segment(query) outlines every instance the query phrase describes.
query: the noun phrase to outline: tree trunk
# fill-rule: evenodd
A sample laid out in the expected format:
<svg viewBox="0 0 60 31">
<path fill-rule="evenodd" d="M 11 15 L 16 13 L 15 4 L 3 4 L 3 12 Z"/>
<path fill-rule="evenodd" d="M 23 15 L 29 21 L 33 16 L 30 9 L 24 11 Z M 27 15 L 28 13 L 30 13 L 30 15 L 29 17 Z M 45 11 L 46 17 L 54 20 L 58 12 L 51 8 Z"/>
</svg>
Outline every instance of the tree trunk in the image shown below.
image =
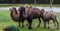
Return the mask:
<svg viewBox="0 0 60 31">
<path fill-rule="evenodd" d="M 36 4 L 36 0 L 34 0 L 34 4 Z"/>
<path fill-rule="evenodd" d="M 50 0 L 50 8 L 52 8 L 53 0 Z"/>
</svg>

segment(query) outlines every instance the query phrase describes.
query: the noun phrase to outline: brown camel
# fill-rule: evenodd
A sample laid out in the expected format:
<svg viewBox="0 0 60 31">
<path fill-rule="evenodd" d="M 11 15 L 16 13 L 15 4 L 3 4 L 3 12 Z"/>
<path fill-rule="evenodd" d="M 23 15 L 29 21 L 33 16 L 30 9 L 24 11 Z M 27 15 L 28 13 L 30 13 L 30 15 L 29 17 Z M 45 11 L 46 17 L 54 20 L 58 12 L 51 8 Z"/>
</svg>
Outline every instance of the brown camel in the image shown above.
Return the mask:
<svg viewBox="0 0 60 31">
<path fill-rule="evenodd" d="M 21 19 L 23 20 L 23 19 L 27 19 L 29 25 L 29 29 L 32 29 L 31 23 L 32 24 L 33 19 L 35 19 L 38 18 L 39 19 L 39 24 L 38 27 L 40 26 L 41 20 L 40 20 L 40 17 L 41 17 L 41 12 L 40 12 L 40 9 L 37 8 L 33 8 L 31 5 L 30 7 L 24 7 L 22 6 L 18 10 L 20 11 L 21 14 L 20 14 Z M 22 18 L 24 18 L 22 19 Z"/>
<path fill-rule="evenodd" d="M 11 7 L 10 10 L 10 14 L 13 21 L 18 22 L 19 22 L 19 26 L 20 26 L 20 22 L 22 22 L 22 27 L 24 27 L 23 22 L 25 21 L 21 21 L 20 17 L 20 13 L 18 9 L 17 11 L 15 7 Z"/>
</svg>

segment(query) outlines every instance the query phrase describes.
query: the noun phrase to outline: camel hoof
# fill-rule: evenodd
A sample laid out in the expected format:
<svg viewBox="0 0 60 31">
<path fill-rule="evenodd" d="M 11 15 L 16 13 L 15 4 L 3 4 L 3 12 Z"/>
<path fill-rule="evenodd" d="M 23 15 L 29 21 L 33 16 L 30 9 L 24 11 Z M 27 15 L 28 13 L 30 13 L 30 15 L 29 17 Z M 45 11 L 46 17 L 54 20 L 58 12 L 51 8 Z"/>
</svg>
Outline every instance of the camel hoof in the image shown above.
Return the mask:
<svg viewBox="0 0 60 31">
<path fill-rule="evenodd" d="M 57 29 L 59 29 L 58 27 Z"/>
<path fill-rule="evenodd" d="M 47 28 L 50 29 L 50 27 Z"/>
<path fill-rule="evenodd" d="M 25 25 L 28 26 L 28 24 Z"/>
<path fill-rule="evenodd" d="M 18 27 L 20 27 L 19 25 Z"/>
<path fill-rule="evenodd" d="M 38 26 L 36 27 L 41 27 L 39 26 Z"/>
<path fill-rule="evenodd" d="M 28 29 L 32 29 L 30 26 Z"/>
<path fill-rule="evenodd" d="M 24 27 L 23 25 L 22 27 Z"/>
<path fill-rule="evenodd" d="M 45 26 L 44 28 L 46 28 Z"/>
</svg>

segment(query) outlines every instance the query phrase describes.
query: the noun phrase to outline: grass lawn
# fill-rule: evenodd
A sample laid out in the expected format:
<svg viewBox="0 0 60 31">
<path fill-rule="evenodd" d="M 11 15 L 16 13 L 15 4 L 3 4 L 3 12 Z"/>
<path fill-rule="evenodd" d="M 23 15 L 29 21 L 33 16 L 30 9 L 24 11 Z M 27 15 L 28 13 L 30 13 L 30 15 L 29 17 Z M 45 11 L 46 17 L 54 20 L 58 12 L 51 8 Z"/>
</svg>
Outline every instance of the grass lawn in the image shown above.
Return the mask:
<svg viewBox="0 0 60 31">
<path fill-rule="evenodd" d="M 18 6 L 23 5 L 24 6 L 26 4 L 0 4 L 0 7 L 7 7 L 14 6 Z M 41 6 L 45 7 L 51 5 L 49 4 L 27 4 L 30 6 Z M 54 4 L 51 6 L 56 7 L 60 7 L 60 4 Z"/>
<path fill-rule="evenodd" d="M 4 31 L 3 28 L 7 27 L 12 25 L 17 27 L 18 25 L 18 23 L 13 21 L 10 16 L 10 12 L 8 11 L 0 11 L 0 31 Z M 38 23 L 38 19 L 34 19 L 33 23 L 32 24 L 32 29 L 31 30 L 27 28 L 29 27 L 25 25 L 27 24 L 27 22 L 25 19 L 24 25 L 25 27 L 20 27 L 20 31 L 60 31 L 60 29 L 48 29 L 43 27 L 43 20 L 40 27 L 37 27 Z M 57 13 L 57 18 L 59 22 L 59 27 L 60 25 L 60 13 Z M 53 28 L 54 28 L 54 24 L 51 20 L 50 22 L 50 27 Z"/>
</svg>

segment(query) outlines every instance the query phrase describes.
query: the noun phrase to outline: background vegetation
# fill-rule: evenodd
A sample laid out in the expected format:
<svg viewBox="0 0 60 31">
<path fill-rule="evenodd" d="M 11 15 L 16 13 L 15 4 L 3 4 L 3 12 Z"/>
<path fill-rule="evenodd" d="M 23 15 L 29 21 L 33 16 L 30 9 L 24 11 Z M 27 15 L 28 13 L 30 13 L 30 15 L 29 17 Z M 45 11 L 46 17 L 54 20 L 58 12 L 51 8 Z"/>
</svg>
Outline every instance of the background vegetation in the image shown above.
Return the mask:
<svg viewBox="0 0 60 31">
<path fill-rule="evenodd" d="M 1 5 L 3 3 L 7 4 L 5 3 L 10 3 L 10 4 L 14 3 L 17 4 L 15 3 L 27 4 L 33 4 L 35 2 L 38 4 L 49 4 L 50 2 L 50 0 L 0 0 Z M 60 4 L 60 0 L 53 0 L 53 4 Z"/>
</svg>

